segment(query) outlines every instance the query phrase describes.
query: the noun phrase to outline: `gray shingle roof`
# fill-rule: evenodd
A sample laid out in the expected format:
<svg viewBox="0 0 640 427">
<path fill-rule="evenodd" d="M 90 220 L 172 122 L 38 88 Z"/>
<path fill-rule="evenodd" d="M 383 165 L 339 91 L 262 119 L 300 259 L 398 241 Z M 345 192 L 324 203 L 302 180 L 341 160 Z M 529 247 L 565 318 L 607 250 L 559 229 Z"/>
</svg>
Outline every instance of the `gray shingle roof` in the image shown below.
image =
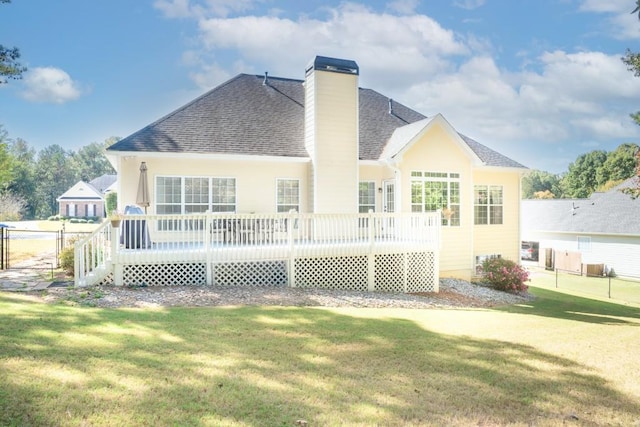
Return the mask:
<svg viewBox="0 0 640 427">
<path fill-rule="evenodd" d="M 103 174 L 103 175 L 90 181 L 88 184 L 94 187 L 98 191 L 103 194 L 104 194 L 107 189 L 117 180 L 117 175 L 113 174 Z"/>
<path fill-rule="evenodd" d="M 574 233 L 625 234 L 640 235 L 640 199 L 633 199 L 628 195 L 620 191 L 621 188 L 640 185 L 640 178 L 631 178 L 615 188 L 604 193 L 594 193 L 589 199 L 571 199 L 523 200 L 521 212 L 523 230 Z"/>
<path fill-rule="evenodd" d="M 302 80 L 268 77 L 268 85 L 263 84 L 265 76 L 240 74 L 164 117 L 109 147 L 107 151 L 154 152 L 175 153 L 179 152 L 278 156 L 291 157 L 308 157 L 304 144 L 304 90 Z M 392 102 L 393 112 L 389 114 L 389 98 L 373 90 L 359 88 L 360 120 L 360 160 L 378 160 L 389 139 L 396 128 L 424 119 L 424 115 L 396 102 Z M 461 136 L 486 164 L 494 166 L 524 167 L 469 138 Z"/>
</svg>

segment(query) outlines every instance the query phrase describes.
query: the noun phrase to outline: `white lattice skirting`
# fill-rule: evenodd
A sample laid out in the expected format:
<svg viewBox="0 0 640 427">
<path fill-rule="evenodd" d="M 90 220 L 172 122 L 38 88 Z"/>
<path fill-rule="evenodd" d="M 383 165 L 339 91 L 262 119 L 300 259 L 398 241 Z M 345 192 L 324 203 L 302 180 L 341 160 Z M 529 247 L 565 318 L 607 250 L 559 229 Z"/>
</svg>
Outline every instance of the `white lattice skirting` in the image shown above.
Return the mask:
<svg viewBox="0 0 640 427">
<path fill-rule="evenodd" d="M 414 292 L 432 292 L 437 290 L 438 275 L 435 252 L 411 252 L 407 253 L 298 258 L 293 261 L 293 270 L 288 266 L 289 261 L 280 260 L 215 263 L 210 264 L 213 286 L 286 286 L 290 283 L 295 287 L 407 293 Z M 165 264 L 149 264 L 127 265 L 123 266 L 123 286 L 164 286 L 207 285 L 207 263 L 167 263 Z"/>
</svg>

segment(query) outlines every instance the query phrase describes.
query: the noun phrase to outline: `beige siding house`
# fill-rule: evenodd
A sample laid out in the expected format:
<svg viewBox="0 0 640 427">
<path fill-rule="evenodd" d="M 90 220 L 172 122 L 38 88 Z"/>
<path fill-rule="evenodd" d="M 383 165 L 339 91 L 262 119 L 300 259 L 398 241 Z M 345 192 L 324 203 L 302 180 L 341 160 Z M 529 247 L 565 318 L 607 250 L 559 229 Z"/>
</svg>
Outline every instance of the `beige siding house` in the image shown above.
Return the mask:
<svg viewBox="0 0 640 427">
<path fill-rule="evenodd" d="M 146 161 L 151 197 L 148 213 L 156 215 L 208 213 L 273 214 L 292 211 L 316 214 L 353 214 L 368 212 L 429 212 L 443 209 L 439 263 L 439 275 L 470 279 L 483 257 L 495 255 L 518 260 L 520 243 L 520 181 L 526 167 L 461 134 L 440 114 L 427 117 L 370 89 L 358 88 L 359 67 L 354 61 L 317 56 L 306 68 L 304 80 L 241 74 L 108 148 L 107 154 L 118 174 L 118 202 L 121 207 L 135 203 L 141 163 Z"/>
</svg>

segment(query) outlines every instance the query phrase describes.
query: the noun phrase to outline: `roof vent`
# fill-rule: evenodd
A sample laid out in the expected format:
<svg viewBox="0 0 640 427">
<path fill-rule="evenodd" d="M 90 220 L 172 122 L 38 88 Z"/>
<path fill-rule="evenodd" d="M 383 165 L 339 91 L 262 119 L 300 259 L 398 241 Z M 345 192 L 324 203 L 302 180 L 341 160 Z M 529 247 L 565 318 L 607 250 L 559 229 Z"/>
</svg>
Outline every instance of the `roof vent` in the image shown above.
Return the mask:
<svg viewBox="0 0 640 427">
<path fill-rule="evenodd" d="M 265 70 L 263 84 L 264 86 L 268 86 L 269 85 L 268 76 L 268 72 L 266 71 Z"/>
<path fill-rule="evenodd" d="M 391 98 L 389 98 L 388 103 L 388 112 L 390 115 L 394 115 L 393 106 L 393 99 Z"/>
</svg>

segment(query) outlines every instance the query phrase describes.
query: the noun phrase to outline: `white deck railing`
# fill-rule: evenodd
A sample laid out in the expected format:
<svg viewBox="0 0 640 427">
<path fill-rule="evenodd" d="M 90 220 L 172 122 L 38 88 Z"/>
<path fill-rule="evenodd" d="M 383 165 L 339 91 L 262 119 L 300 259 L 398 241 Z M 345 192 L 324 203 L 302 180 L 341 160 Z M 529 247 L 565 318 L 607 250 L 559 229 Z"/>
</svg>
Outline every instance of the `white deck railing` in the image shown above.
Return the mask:
<svg viewBox="0 0 640 427">
<path fill-rule="evenodd" d="M 87 286 L 99 282 L 122 265 L 191 262 L 204 262 L 208 265 L 221 262 L 274 260 L 308 256 L 338 256 L 355 254 L 372 254 L 406 250 L 413 248 L 440 250 L 440 212 L 399 214 L 377 213 L 355 214 L 217 214 L 212 213 L 179 215 L 129 215 L 124 217 L 119 228 L 112 228 L 108 222 L 103 225 L 91 236 L 76 243 L 76 286 Z"/>
</svg>

